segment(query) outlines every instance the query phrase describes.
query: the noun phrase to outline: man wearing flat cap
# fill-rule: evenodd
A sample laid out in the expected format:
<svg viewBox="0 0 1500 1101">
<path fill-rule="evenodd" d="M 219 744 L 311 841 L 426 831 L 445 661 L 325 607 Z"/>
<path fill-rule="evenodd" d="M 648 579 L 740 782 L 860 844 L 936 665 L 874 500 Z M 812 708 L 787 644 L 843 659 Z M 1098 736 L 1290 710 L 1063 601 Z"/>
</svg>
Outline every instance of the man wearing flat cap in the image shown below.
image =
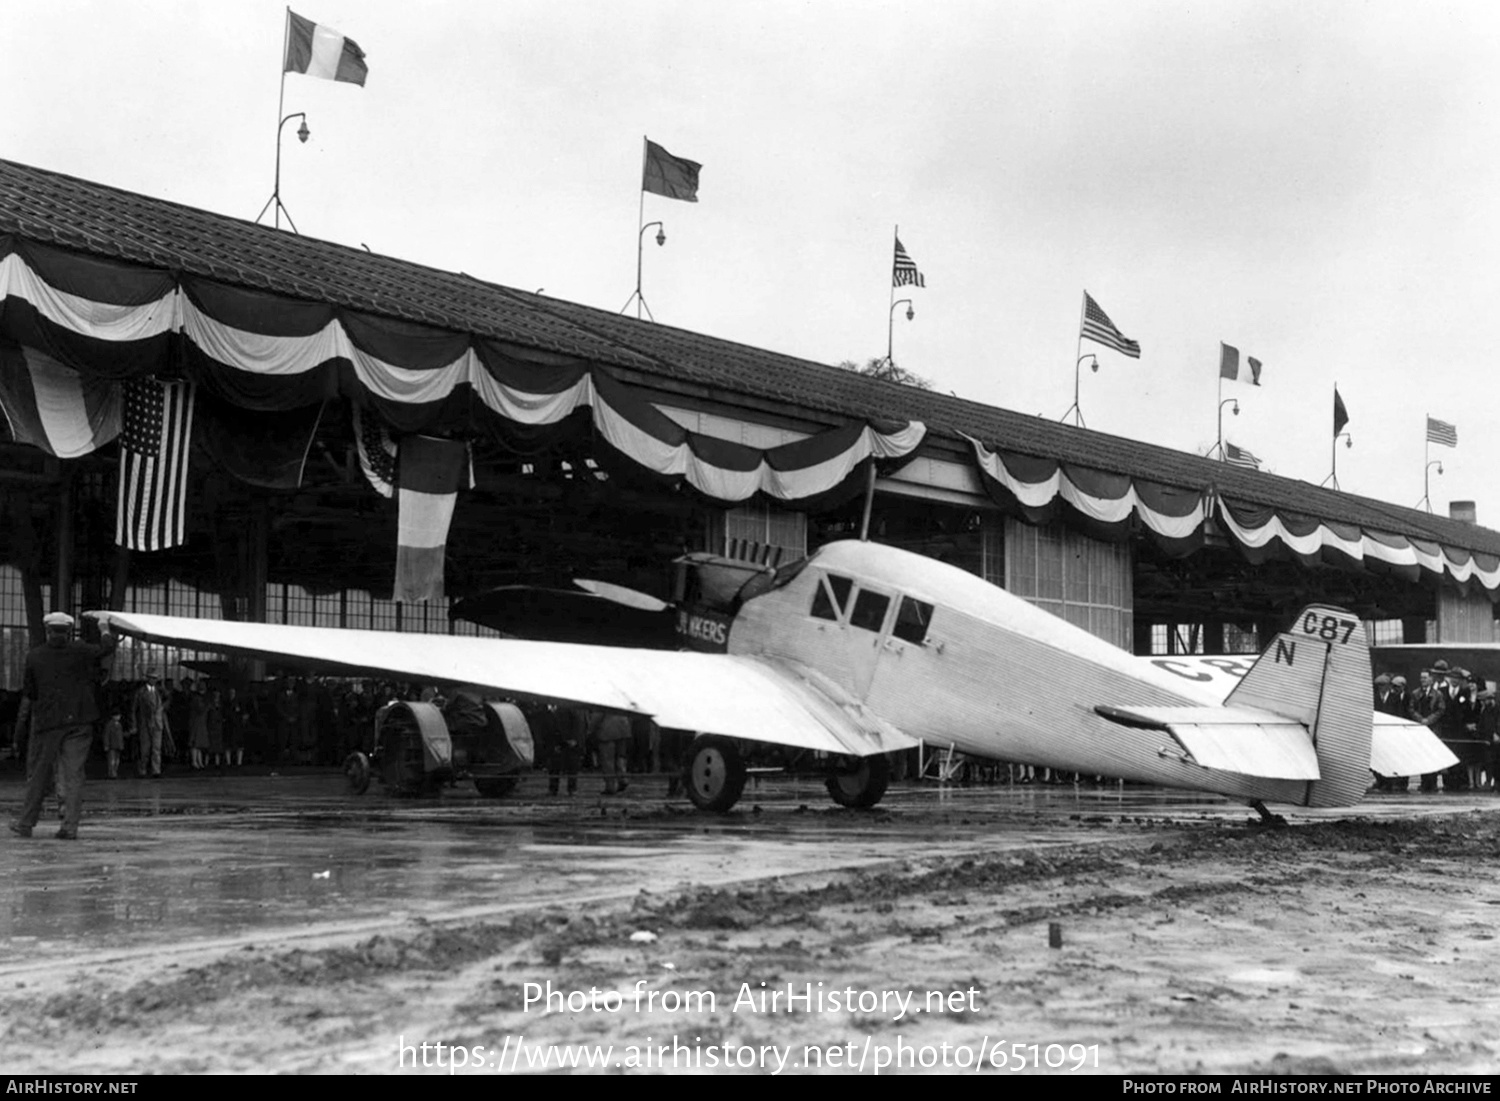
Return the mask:
<svg viewBox="0 0 1500 1101">
<path fill-rule="evenodd" d="M 32 730 L 28 753 L 28 782 L 21 814 L 9 829 L 20 837 L 30 837 L 37 822 L 54 768 L 64 800 L 64 817 L 57 838 L 76 839 L 81 814 L 84 771 L 93 736 L 93 724 L 100 718 L 96 689 L 101 663 L 113 653 L 117 639 L 105 629 L 98 645 L 73 640 L 73 617 L 56 611 L 43 618 L 46 642 L 28 653 L 25 666 L 23 696 L 30 703 Z"/>
</svg>

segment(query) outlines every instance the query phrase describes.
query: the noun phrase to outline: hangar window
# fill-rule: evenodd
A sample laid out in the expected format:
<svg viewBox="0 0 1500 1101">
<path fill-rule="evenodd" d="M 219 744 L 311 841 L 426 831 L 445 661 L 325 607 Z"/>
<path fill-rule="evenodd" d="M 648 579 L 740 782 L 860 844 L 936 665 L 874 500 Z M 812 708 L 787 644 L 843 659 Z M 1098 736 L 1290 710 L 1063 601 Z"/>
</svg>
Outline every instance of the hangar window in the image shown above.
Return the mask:
<svg viewBox="0 0 1500 1101">
<path fill-rule="evenodd" d="M 811 614 L 816 617 L 831 620 L 839 620 L 848 604 L 852 583 L 849 578 L 830 574 L 825 576 L 815 591 Z"/>
<path fill-rule="evenodd" d="M 873 631 L 879 631 L 884 621 L 891 597 L 868 590 L 861 590 L 857 596 L 850 621 L 853 626 Z"/>
<path fill-rule="evenodd" d="M 902 597 L 893 631 L 895 637 L 916 644 L 920 644 L 924 641 L 931 619 L 934 605 L 908 597 Z"/>
</svg>

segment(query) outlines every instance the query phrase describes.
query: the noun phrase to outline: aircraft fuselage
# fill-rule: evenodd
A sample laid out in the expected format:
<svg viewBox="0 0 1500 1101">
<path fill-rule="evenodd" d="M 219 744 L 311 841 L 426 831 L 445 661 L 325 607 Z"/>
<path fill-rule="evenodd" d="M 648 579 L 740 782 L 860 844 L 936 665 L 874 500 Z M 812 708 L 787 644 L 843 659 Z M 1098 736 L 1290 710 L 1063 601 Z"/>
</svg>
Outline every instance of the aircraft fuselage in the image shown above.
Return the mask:
<svg viewBox="0 0 1500 1101">
<path fill-rule="evenodd" d="M 1172 786 L 1208 790 L 1248 800 L 1306 803 L 1309 785 L 1303 781 L 1273 780 L 1207 769 L 1188 759 L 1163 731 L 1126 727 L 1096 714 L 1094 706 L 1196 706 L 1201 699 L 1177 689 L 1170 674 L 1142 668 L 1133 656 L 969 573 L 929 558 L 872 543 L 842 542 L 823 546 L 789 582 L 744 603 L 729 635 L 729 652 L 773 657 L 818 670 L 882 718 L 933 747 L 950 747 L 973 755 Z"/>
</svg>

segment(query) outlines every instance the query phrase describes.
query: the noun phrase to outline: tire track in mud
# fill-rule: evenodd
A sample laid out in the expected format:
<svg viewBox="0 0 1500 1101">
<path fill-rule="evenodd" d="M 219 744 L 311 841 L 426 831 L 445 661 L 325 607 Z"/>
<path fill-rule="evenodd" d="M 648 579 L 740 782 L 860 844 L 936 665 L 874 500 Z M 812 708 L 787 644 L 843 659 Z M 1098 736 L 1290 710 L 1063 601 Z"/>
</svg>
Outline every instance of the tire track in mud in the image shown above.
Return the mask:
<svg viewBox="0 0 1500 1101">
<path fill-rule="evenodd" d="M 737 975 L 863 974 L 868 982 L 961 986 L 967 982 L 1004 1005 L 1055 1006 L 1060 1019 L 1103 1030 L 1106 1016 L 1080 1002 L 1065 976 L 1086 987 L 1127 964 L 1106 958 L 1039 953 L 1032 971 L 986 971 L 985 953 L 1000 945 L 1013 957 L 1018 931 L 1048 921 L 1069 928 L 1202 922 L 1221 903 L 1242 922 L 1266 921 L 1260 910 L 1338 912 L 1303 899 L 1309 885 L 1347 900 L 1374 874 L 1393 884 L 1458 876 L 1479 860 L 1489 869 L 1500 850 L 1500 817 L 1492 814 L 1409 821 L 1346 820 L 1270 830 L 1217 826 L 1138 838 L 915 859 L 662 892 L 525 904 L 502 916 L 467 916 L 342 935 L 343 943 L 214 944 L 201 964 L 164 949 L 133 964 L 61 984 L 62 971 L 0 995 L 1 1040 L 22 1069 L 94 1045 L 99 1069 L 141 1068 L 140 1044 L 153 1046 L 151 1069 L 263 1069 L 266 1050 L 280 1050 L 278 1069 L 379 1068 L 382 1048 L 370 1036 L 401 1029 L 413 1014 L 429 1022 L 432 1034 L 480 1043 L 529 1023 L 518 1011 L 521 976 L 546 974 L 571 987 L 626 987 L 644 973 L 656 983 L 732 984 Z M 1175 976 L 1139 1010 L 1203 1034 L 1235 1035 L 1255 999 L 1223 981 Z M 1115 1040 L 1119 1052 L 1157 1069 L 1192 1068 L 1183 1054 L 1127 1031 Z M 188 1051 L 207 1028 L 236 1026 L 245 1034 L 209 1058 Z M 1273 1052 L 1245 1067 L 1322 1065 L 1316 1052 Z M 960 1015 L 920 1024 L 939 1035 L 963 1034 L 988 1022 Z M 685 1023 L 705 1034 L 730 1036 L 738 1022 L 722 1018 Z M 1437 1045 L 1454 1064 L 1488 1056 L 1445 1041 Z M 860 1028 L 881 1029 L 883 1021 L 854 1021 Z M 652 939 L 637 947 L 631 936 L 644 932 Z M 642 1022 L 658 1031 L 674 1022 Z"/>
</svg>

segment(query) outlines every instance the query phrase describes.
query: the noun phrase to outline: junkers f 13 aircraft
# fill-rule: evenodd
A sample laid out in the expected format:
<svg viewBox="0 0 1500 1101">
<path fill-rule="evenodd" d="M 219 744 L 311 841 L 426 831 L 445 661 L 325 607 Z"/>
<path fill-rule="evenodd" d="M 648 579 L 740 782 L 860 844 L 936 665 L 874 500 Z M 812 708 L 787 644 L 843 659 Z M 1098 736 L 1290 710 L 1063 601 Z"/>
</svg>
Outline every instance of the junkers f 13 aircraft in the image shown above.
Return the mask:
<svg viewBox="0 0 1500 1101">
<path fill-rule="evenodd" d="M 811 752 L 826 763 L 830 795 L 843 806 L 872 806 L 883 796 L 889 779 L 886 753 L 925 744 L 990 758 L 1221 794 L 1248 803 L 1268 817 L 1265 802 L 1315 807 L 1353 806 L 1369 788 L 1372 757 L 1371 677 L 1363 625 L 1338 607 L 1310 606 L 1299 613 L 1221 703 L 1210 703 L 1175 671 L 1155 667 L 959 568 L 869 541 L 834 542 L 786 568 L 740 571 L 728 585 L 723 572 L 700 560 L 698 596 L 715 587 L 720 614 L 676 612 L 693 636 L 723 642 L 723 653 L 634 648 L 524 639 L 483 639 L 201 620 L 130 613 L 94 613 L 124 634 L 151 641 L 342 672 L 475 688 L 488 695 L 649 715 L 663 728 L 694 732 L 685 770 L 688 795 L 701 810 L 728 811 L 747 782 L 747 758 L 759 746 Z M 1403 731 L 1400 772 L 1426 771 L 1437 742 L 1423 727 Z M 429 763 L 450 753 L 441 731 L 423 731 Z"/>
</svg>

